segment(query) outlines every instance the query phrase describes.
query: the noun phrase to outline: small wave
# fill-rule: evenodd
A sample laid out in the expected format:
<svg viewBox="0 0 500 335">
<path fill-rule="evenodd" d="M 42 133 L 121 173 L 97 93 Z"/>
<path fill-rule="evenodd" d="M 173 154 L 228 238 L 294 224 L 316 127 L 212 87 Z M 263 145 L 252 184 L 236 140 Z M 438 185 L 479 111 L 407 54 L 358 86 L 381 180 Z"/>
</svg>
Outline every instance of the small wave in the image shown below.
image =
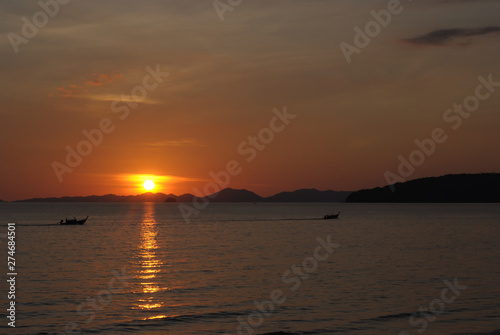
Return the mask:
<svg viewBox="0 0 500 335">
<path fill-rule="evenodd" d="M 142 320 L 136 320 L 120 323 L 113 326 L 116 327 L 137 327 L 146 325 L 151 326 L 160 325 L 162 326 L 169 323 L 175 323 L 207 320 L 213 320 L 230 317 L 237 318 L 235 317 L 246 315 L 246 312 L 228 312 L 222 311 L 220 312 L 207 313 L 197 314 L 185 314 L 173 316 L 167 316 L 159 318 Z"/>
<path fill-rule="evenodd" d="M 374 318 L 366 319 L 363 321 L 384 321 L 390 319 L 408 318 L 412 316 L 412 313 L 399 313 L 397 314 L 391 314 L 379 316 Z M 419 312 L 415 313 L 418 314 Z"/>
<path fill-rule="evenodd" d="M 313 218 L 266 218 L 246 219 L 230 219 L 216 220 L 219 222 L 267 222 L 272 221 L 270 222 L 289 221 L 303 221 L 320 220 L 324 220 L 323 218 L 315 217 Z"/>
</svg>

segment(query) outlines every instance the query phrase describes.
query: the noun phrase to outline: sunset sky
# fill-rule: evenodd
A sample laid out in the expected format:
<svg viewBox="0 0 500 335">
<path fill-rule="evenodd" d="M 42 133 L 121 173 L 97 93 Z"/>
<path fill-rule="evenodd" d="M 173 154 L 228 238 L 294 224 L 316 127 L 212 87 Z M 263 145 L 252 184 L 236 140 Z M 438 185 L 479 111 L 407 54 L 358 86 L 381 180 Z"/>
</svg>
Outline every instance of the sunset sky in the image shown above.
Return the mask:
<svg viewBox="0 0 500 335">
<path fill-rule="evenodd" d="M 456 129 L 442 118 L 447 110 L 475 93 L 479 75 L 500 82 L 500 1 L 402 0 L 398 14 L 392 14 L 391 21 L 348 63 L 339 45 L 343 42 L 354 45 L 355 26 L 362 28 L 375 18 L 369 13 L 388 9 L 388 1 L 358 0 L 246 0 L 222 14 L 223 22 L 211 1 L 61 0 L 56 13 L 30 38 L 23 37 L 23 26 L 43 10 L 37 1 L 1 1 L 0 6 L 1 21 L 0 64 L 0 200 L 15 200 L 36 197 L 143 193 L 142 182 L 149 177 L 156 182 L 155 192 L 188 194 L 210 181 L 209 173 L 224 170 L 229 160 L 240 162 L 241 172 L 231 177 L 230 188 L 246 188 L 263 196 L 303 188 L 354 190 L 386 185 L 385 171 L 397 173 L 400 155 L 406 158 L 416 149 L 415 139 L 430 138 L 434 128 L 442 128 L 448 138 L 406 179 L 455 173 L 500 172 L 500 86 Z M 58 179 L 53 162 L 66 163 L 67 145 L 75 149 L 85 137 L 81 131 L 95 129 L 108 118 L 112 129 L 82 162 Z M 260 133 L 285 106 L 287 113 L 296 115 L 249 163 L 238 149 L 241 143 Z M 148 69 L 170 73 L 157 83 L 150 77 L 151 90 L 134 89 L 143 86 Z M 147 97 L 138 103 L 131 96 L 132 92 L 147 92 Z M 24 39 L 14 47 L 11 33 Z M 126 106 L 130 114 L 125 117 L 117 108 Z"/>
</svg>

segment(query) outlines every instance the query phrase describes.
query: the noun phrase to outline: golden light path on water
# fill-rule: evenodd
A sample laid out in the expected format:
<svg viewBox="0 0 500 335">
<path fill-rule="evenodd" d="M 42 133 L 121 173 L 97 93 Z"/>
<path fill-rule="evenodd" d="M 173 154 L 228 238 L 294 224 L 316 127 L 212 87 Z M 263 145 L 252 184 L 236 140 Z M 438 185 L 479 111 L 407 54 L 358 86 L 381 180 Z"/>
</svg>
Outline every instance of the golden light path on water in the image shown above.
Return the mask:
<svg viewBox="0 0 500 335">
<path fill-rule="evenodd" d="M 144 213 L 141 225 L 141 244 L 139 250 L 140 261 L 138 273 L 138 277 L 141 287 L 141 297 L 138 301 L 137 307 L 142 310 L 153 311 L 162 308 L 164 304 L 163 300 L 158 297 L 157 293 L 169 290 L 169 288 L 161 284 L 159 280 L 158 275 L 164 265 L 163 261 L 158 256 L 159 247 L 157 241 L 158 230 L 157 223 L 155 219 L 154 203 L 144 203 Z M 152 315 L 143 319 L 154 319 L 167 317 L 163 314 Z"/>
</svg>

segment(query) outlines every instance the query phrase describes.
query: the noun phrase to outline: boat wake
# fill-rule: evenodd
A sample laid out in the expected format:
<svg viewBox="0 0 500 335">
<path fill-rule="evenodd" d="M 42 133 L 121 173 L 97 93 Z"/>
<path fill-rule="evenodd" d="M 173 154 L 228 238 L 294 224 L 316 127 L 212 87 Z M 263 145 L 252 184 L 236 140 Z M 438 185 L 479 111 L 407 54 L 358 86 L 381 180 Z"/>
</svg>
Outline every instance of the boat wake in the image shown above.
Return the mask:
<svg viewBox="0 0 500 335">
<path fill-rule="evenodd" d="M 16 227 L 20 227 L 19 226 L 23 227 L 28 226 L 26 227 L 31 226 L 33 227 L 34 226 L 38 227 L 41 226 L 57 226 L 61 225 L 57 223 L 43 224 L 22 224 L 22 223 L 20 224 L 16 223 Z M 1 226 L 8 226 L 6 225 L 0 225 Z"/>
<path fill-rule="evenodd" d="M 265 218 L 245 219 L 231 219 L 217 220 L 220 222 L 266 222 L 293 221 L 302 221 L 321 220 L 325 220 L 322 218 L 315 217 L 313 218 Z"/>
</svg>

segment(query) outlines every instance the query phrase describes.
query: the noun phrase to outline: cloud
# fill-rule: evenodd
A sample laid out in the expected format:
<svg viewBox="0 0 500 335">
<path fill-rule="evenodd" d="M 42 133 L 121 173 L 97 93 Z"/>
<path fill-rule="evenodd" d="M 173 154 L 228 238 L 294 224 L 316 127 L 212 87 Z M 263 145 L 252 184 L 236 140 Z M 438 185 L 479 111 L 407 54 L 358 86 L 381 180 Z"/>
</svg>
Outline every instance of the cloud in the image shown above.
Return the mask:
<svg viewBox="0 0 500 335">
<path fill-rule="evenodd" d="M 159 100 L 154 100 L 148 96 L 143 100 L 137 100 L 132 97 L 134 96 L 123 94 L 120 95 L 116 94 L 89 94 L 85 97 L 94 101 L 110 102 L 117 101 L 124 103 L 128 102 L 144 104 L 153 105 L 160 104 L 163 103 Z"/>
<path fill-rule="evenodd" d="M 78 85 L 72 84 L 66 87 L 62 86 L 57 88 L 60 97 L 65 98 L 69 98 L 82 97 L 86 95 L 89 91 L 84 86 L 93 86 L 98 87 L 107 84 L 111 83 L 115 80 L 123 77 L 123 75 L 117 73 L 113 74 L 106 74 L 102 73 L 100 74 L 92 74 L 90 79 L 86 80 L 83 85 Z M 54 94 L 49 94 L 50 97 L 54 97 Z M 102 99 L 93 99 L 96 100 L 104 100 Z M 116 99 L 114 97 L 111 101 Z M 118 100 L 124 100 L 122 99 L 118 98 Z"/>
<path fill-rule="evenodd" d="M 91 79 L 85 83 L 86 85 L 97 86 L 101 86 L 101 85 L 113 82 L 116 79 L 122 78 L 122 74 L 111 74 L 113 75 L 105 74 L 92 74 L 92 79 Z"/>
<path fill-rule="evenodd" d="M 490 27 L 485 27 L 473 29 L 447 29 L 435 30 L 423 35 L 419 36 L 413 38 L 405 39 L 405 41 L 412 44 L 425 45 L 443 45 L 449 42 L 454 39 L 464 38 L 485 35 L 491 34 L 500 33 L 500 27 L 496 26 L 488 26 Z"/>
<path fill-rule="evenodd" d="M 82 89 L 77 86 L 77 85 L 70 85 L 67 87 L 59 87 L 57 88 L 59 96 L 63 98 L 81 97 L 84 93 L 88 93 L 88 90 Z M 50 97 L 54 97 L 56 95 L 52 94 L 47 95 Z"/>
</svg>

